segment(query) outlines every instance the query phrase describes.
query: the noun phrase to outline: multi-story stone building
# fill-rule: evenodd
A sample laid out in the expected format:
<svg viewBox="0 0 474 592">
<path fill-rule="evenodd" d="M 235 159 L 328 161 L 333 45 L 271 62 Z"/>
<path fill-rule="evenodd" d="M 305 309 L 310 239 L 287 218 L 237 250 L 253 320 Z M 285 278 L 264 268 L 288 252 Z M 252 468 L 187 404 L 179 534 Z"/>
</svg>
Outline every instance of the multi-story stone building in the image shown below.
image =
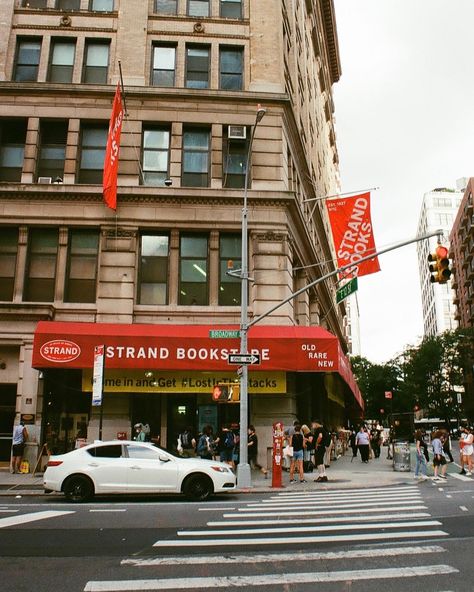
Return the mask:
<svg viewBox="0 0 474 592">
<path fill-rule="evenodd" d="M 453 225 L 450 236 L 450 253 L 453 263 L 453 289 L 455 290 L 456 318 L 461 328 L 474 327 L 474 214 L 473 205 L 474 181 L 471 177 L 468 182 Z"/>
<path fill-rule="evenodd" d="M 240 317 L 240 280 L 226 273 L 229 259 L 238 269 L 241 255 L 241 211 L 246 157 L 258 103 L 267 111 L 256 131 L 249 174 L 249 315 L 256 316 L 334 267 L 324 203 L 304 200 L 336 192 L 338 184 L 338 161 L 333 116 L 332 86 L 341 76 L 333 0 L 2 0 L 0 7 L 0 355 L 1 461 L 8 457 L 12 424 L 22 417 L 30 423 L 30 458 L 36 456 L 36 445 L 46 441 L 52 451 L 72 448 L 77 437 L 97 438 L 100 421 L 98 407 L 91 407 L 91 373 L 94 345 L 106 344 L 106 376 L 102 410 L 103 438 L 130 436 L 133 423 L 143 421 L 171 448 L 185 424 L 195 429 L 238 421 L 238 405 L 213 403 L 212 385 L 236 378 L 235 369 L 226 363 L 229 350 L 239 351 L 238 339 L 209 339 L 209 331 L 223 326 L 238 328 Z M 275 312 L 249 333 L 249 347 L 261 351 L 263 364 L 250 374 L 250 417 L 260 434 L 264 456 L 274 420 L 310 419 L 317 414 L 334 426 L 360 413 L 362 403 L 344 354 L 343 305 L 334 305 L 336 279 L 325 281 Z M 127 114 L 123 123 L 117 213 L 104 207 L 101 185 L 105 146 L 113 96 L 122 64 Z"/>
<path fill-rule="evenodd" d="M 445 284 L 431 284 L 431 275 L 429 268 L 428 256 L 435 251 L 438 238 L 433 236 L 430 240 L 417 243 L 417 251 L 423 315 L 424 336 L 432 336 L 440 334 L 447 330 L 454 330 L 457 326 L 451 280 Z M 418 236 L 422 235 L 432 231 L 441 230 L 447 239 L 451 230 L 462 196 L 461 186 L 456 190 L 444 188 L 438 188 L 424 194 L 418 225 Z M 456 184 L 465 186 L 465 179 L 461 179 Z"/>
<path fill-rule="evenodd" d="M 462 396 L 463 408 L 467 418 L 474 418 L 474 374 L 473 369 L 474 357 L 472 349 L 472 329 L 474 325 L 474 202 L 473 198 L 474 192 L 474 178 L 469 178 L 450 235 L 450 255 L 452 261 L 454 300 L 456 307 L 456 319 L 463 335 L 463 329 L 469 329 L 465 333 L 465 342 L 468 349 L 464 371 L 464 392 Z"/>
</svg>

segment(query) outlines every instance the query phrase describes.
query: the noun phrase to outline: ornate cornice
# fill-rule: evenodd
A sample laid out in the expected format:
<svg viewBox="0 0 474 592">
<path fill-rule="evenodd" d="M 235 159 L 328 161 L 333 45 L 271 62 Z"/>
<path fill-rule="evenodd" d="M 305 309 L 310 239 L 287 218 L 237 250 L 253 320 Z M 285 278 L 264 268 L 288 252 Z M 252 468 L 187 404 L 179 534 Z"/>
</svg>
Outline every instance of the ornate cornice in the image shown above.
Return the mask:
<svg viewBox="0 0 474 592">
<path fill-rule="evenodd" d="M 332 84 L 338 81 L 341 75 L 341 67 L 338 42 L 336 22 L 334 4 L 333 0 L 320 0 L 321 12 L 323 20 L 324 30 L 325 35 L 324 35 L 329 62 L 329 67 Z"/>
</svg>

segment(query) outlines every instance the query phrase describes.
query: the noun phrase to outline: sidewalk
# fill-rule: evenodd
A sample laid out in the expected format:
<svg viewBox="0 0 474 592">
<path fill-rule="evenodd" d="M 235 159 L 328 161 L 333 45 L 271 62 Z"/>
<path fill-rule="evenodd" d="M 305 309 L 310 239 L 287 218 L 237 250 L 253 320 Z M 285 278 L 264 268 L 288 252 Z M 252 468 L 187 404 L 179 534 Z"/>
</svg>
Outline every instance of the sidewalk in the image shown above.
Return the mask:
<svg viewBox="0 0 474 592">
<path fill-rule="evenodd" d="M 371 487 L 379 487 L 399 485 L 408 483 L 412 484 L 417 482 L 413 478 L 413 472 L 394 472 L 392 462 L 386 459 L 388 449 L 382 448 L 380 459 L 371 459 L 367 465 L 362 463 L 359 456 L 351 462 L 352 454 L 350 450 L 344 456 L 332 462 L 330 468 L 326 470 L 329 482 L 323 483 L 315 483 L 314 479 L 318 476 L 317 471 L 305 475 L 306 484 L 296 483 L 289 485 L 289 472 L 283 471 L 283 488 L 298 491 L 331 490 Z M 41 474 L 10 474 L 9 469 L 0 469 L 0 496 L 35 495 L 43 493 Z M 279 490 L 271 487 L 272 482 L 270 472 L 267 479 L 259 472 L 253 471 L 252 476 L 253 487 L 249 489 L 241 489 L 233 490 L 230 494 L 237 492 L 246 493 L 254 493 L 274 492 Z"/>
</svg>

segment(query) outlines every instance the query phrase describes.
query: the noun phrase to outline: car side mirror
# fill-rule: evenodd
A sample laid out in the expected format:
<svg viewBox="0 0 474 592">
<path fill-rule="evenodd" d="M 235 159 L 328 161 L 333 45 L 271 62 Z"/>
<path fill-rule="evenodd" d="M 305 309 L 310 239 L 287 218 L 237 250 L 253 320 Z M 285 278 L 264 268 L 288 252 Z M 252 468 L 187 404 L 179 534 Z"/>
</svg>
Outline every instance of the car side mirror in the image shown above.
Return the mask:
<svg viewBox="0 0 474 592">
<path fill-rule="evenodd" d="M 165 463 L 170 462 L 170 459 L 167 457 L 160 455 L 159 458 L 160 461 Z"/>
</svg>

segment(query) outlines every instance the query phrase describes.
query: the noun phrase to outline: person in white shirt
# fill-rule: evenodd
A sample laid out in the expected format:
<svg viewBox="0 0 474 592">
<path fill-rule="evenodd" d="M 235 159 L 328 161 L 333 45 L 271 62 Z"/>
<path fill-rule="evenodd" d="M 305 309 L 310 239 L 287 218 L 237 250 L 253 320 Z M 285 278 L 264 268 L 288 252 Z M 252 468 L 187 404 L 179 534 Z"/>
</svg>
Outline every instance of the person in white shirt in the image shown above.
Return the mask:
<svg viewBox="0 0 474 592">
<path fill-rule="evenodd" d="M 473 444 L 474 438 L 472 431 L 470 427 L 465 427 L 463 432 L 461 436 L 461 441 L 463 445 L 461 449 L 462 453 L 463 466 L 467 468 L 466 475 L 468 476 L 472 475 L 472 471 L 473 465 L 472 457 L 474 450 Z"/>
<path fill-rule="evenodd" d="M 370 433 L 369 435 L 367 428 L 364 424 L 360 429 L 356 436 L 356 445 L 360 451 L 361 457 L 363 463 L 368 463 L 369 459 Z"/>
</svg>

